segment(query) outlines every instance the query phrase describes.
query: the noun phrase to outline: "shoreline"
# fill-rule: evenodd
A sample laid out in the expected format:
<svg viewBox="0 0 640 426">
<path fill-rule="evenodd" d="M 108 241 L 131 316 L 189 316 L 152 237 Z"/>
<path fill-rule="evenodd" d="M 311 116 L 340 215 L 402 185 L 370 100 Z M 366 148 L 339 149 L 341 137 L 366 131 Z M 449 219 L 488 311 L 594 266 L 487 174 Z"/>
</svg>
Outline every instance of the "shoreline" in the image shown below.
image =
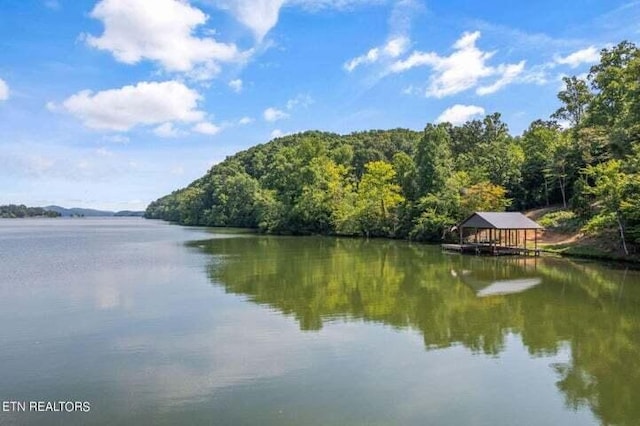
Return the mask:
<svg viewBox="0 0 640 426">
<path fill-rule="evenodd" d="M 539 249 L 542 256 L 556 256 L 575 259 L 592 260 L 600 262 L 619 263 L 630 265 L 637 265 L 640 269 L 640 256 L 627 256 L 608 253 L 589 245 L 572 243 L 545 243 L 543 240 L 539 242 Z M 377 237 L 369 237 L 357 235 L 339 235 L 317 234 L 269 233 L 262 233 L 256 228 L 228 227 L 220 226 L 185 225 L 177 222 L 162 220 L 164 219 L 151 219 L 143 218 L 146 220 L 159 220 L 169 224 L 190 227 L 198 227 L 214 229 L 234 229 L 266 236 L 312 237 L 330 237 L 369 240 L 367 239 L 398 241 L 433 246 L 440 246 L 444 242 L 428 242 L 413 240 L 405 238 Z"/>
</svg>

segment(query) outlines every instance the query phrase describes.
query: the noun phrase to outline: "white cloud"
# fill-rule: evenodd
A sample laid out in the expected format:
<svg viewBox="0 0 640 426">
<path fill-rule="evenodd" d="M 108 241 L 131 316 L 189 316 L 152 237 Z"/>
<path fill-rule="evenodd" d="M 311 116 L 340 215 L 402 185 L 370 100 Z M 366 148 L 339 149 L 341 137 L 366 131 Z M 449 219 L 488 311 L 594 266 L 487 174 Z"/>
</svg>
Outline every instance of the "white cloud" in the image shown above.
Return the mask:
<svg viewBox="0 0 640 426">
<path fill-rule="evenodd" d="M 498 73 L 502 76 L 491 85 L 478 87 L 476 91 L 477 95 L 485 95 L 494 93 L 511 83 L 523 72 L 525 66 L 525 62 L 523 59 L 520 63 L 516 64 L 500 65 L 498 68 Z"/>
<path fill-rule="evenodd" d="M 285 6 L 294 6 L 302 8 L 310 12 L 326 9 L 343 10 L 362 5 L 381 4 L 386 3 L 390 0 L 209 0 L 208 2 L 228 11 L 235 17 L 235 19 L 246 27 L 253 33 L 257 41 L 262 41 L 268 32 L 277 25 L 281 9 Z"/>
<path fill-rule="evenodd" d="M 270 135 L 272 139 L 282 137 L 288 134 L 284 133 L 281 129 L 274 129 L 271 133 L 271 135 Z"/>
<path fill-rule="evenodd" d="M 233 79 L 235 80 L 231 80 L 228 84 L 231 89 L 235 92 L 238 93 L 242 91 L 243 87 L 243 81 L 240 79 Z"/>
<path fill-rule="evenodd" d="M 483 86 L 478 89 L 478 94 L 485 94 L 492 93 L 514 81 L 524 68 L 524 60 L 517 64 L 501 64 L 497 66 L 491 66 L 487 62 L 494 56 L 495 52 L 485 52 L 477 48 L 476 42 L 481 35 L 479 31 L 471 33 L 466 32 L 453 44 L 454 52 L 448 56 L 441 56 L 436 53 L 415 51 L 406 59 L 397 61 L 390 66 L 389 71 L 395 73 L 403 72 L 419 66 L 429 66 L 433 70 L 426 92 L 426 96 L 439 98 L 451 95 L 476 87 L 482 81 L 490 77 L 497 77 L 496 81 L 491 84 Z"/>
<path fill-rule="evenodd" d="M 531 66 L 520 75 L 517 79 L 518 82 L 525 83 L 530 83 L 539 85 L 543 85 L 549 83 L 550 79 L 550 72 L 558 65 L 553 62 L 547 62 L 540 64 Z"/>
<path fill-rule="evenodd" d="M 244 116 L 246 117 L 242 117 L 238 122 L 239 125 L 246 125 L 251 123 L 255 120 L 252 118 L 248 117 Z"/>
<path fill-rule="evenodd" d="M 386 44 L 371 49 L 366 53 L 360 56 L 354 58 L 348 61 L 344 64 L 344 68 L 349 72 L 353 71 L 358 67 L 362 65 L 373 64 L 384 58 L 391 59 L 396 58 L 404 53 L 407 49 L 411 41 L 406 36 L 398 36 L 388 40 Z"/>
<path fill-rule="evenodd" d="M 598 49 L 594 46 L 589 46 L 589 47 L 579 50 L 568 55 L 564 57 L 556 56 L 554 59 L 556 63 L 564 65 L 568 65 L 572 68 L 575 68 L 582 64 L 589 64 L 598 62 L 600 59 L 600 53 Z"/>
<path fill-rule="evenodd" d="M 194 131 L 198 133 L 209 135 L 214 135 L 220 132 L 222 129 L 221 127 L 209 122 L 200 122 L 195 125 L 192 129 Z"/>
<path fill-rule="evenodd" d="M 160 63 L 163 68 L 170 72 L 192 72 L 195 78 L 202 79 L 210 78 L 219 71 L 219 62 L 240 61 L 243 57 L 234 44 L 220 43 L 210 37 L 197 37 L 193 35 L 196 28 L 206 23 L 208 17 L 200 10 L 191 6 L 186 2 L 178 0 L 156 0 L 152 2 L 145 0 L 102 0 L 92 9 L 91 16 L 102 21 L 104 25 L 104 33 L 98 37 L 87 35 L 86 40 L 90 46 L 111 52 L 118 61 L 129 64 L 134 64 L 144 59 Z"/>
<path fill-rule="evenodd" d="M 306 94 L 300 94 L 295 97 L 287 101 L 286 106 L 287 110 L 292 110 L 297 107 L 306 108 L 314 102 L 310 95 Z"/>
<path fill-rule="evenodd" d="M 170 122 L 166 122 L 154 128 L 153 133 L 159 137 L 164 138 L 175 138 L 185 135 L 177 128 Z"/>
<path fill-rule="evenodd" d="M 281 110 L 279 110 L 273 107 L 269 107 L 264 111 L 263 116 L 266 121 L 270 122 L 274 122 L 283 119 L 289 118 L 289 114 Z"/>
<path fill-rule="evenodd" d="M 265 35 L 277 24 L 280 10 L 284 4 L 286 0 L 222 0 L 216 3 L 220 6 L 229 10 L 236 19 L 242 24 L 251 30 L 258 41 L 262 41 Z"/>
<path fill-rule="evenodd" d="M 126 131 L 137 125 L 152 125 L 171 121 L 188 122 L 193 122 L 202 120 L 204 113 L 196 108 L 201 97 L 198 93 L 177 81 L 168 81 L 164 82 L 141 82 L 134 86 L 130 86 L 93 93 L 89 90 L 82 91 L 66 99 L 62 104 L 63 109 L 82 120 L 87 127 L 98 129 L 121 131 Z"/>
<path fill-rule="evenodd" d="M 9 96 L 9 88 L 7 84 L 4 80 L 0 79 L 0 101 L 8 100 Z"/>
<path fill-rule="evenodd" d="M 279 109 L 275 107 L 270 107 L 264 110 L 263 115 L 264 120 L 268 122 L 275 122 L 280 120 L 289 118 L 291 112 L 295 109 L 302 108 L 306 108 L 314 102 L 310 95 L 306 94 L 299 94 L 293 98 L 289 99 L 283 109 L 286 109 L 286 111 Z"/>
<path fill-rule="evenodd" d="M 380 54 L 380 48 L 371 48 L 367 53 L 360 56 L 354 58 L 344 64 L 344 67 L 347 71 L 351 72 L 361 65 L 366 64 L 371 64 L 377 62 L 379 58 Z"/>
<path fill-rule="evenodd" d="M 445 110 L 436 120 L 437 123 L 448 122 L 454 125 L 462 124 L 477 116 L 481 116 L 485 114 L 484 108 L 478 106 L 470 105 L 465 105 L 457 104 Z"/>
</svg>

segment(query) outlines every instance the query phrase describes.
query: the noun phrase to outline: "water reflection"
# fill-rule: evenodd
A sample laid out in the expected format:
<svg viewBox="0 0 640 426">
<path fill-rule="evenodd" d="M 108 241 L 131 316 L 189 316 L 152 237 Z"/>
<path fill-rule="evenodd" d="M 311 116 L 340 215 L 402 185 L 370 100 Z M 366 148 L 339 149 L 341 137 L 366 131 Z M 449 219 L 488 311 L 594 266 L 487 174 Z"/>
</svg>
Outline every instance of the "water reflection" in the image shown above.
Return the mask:
<svg viewBox="0 0 640 426">
<path fill-rule="evenodd" d="M 320 330 L 325 322 L 337 319 L 358 319 L 377 322 L 395 327 L 419 330 L 427 350 L 462 345 L 478 353 L 495 356 L 502 352 L 511 333 L 520 336 L 531 357 L 554 355 L 568 346 L 571 354 L 569 361 L 552 365 L 558 377 L 557 386 L 570 408 L 589 407 L 603 424 L 637 425 L 640 421 L 640 344 L 640 275 L 634 271 L 608 269 L 596 264 L 572 262 L 562 259 L 513 259 L 447 255 L 428 247 L 396 242 L 322 238 L 251 237 L 219 239 L 193 244 L 214 256 L 209 269 L 209 278 L 231 292 L 295 318 L 303 331 Z"/>
</svg>

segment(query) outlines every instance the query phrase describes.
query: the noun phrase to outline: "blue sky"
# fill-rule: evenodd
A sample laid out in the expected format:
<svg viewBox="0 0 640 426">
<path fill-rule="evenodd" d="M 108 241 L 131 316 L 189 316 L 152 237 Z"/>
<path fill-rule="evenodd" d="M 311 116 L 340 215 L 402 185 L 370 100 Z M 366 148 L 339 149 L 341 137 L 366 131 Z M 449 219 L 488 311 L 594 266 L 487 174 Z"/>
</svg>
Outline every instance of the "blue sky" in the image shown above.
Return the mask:
<svg viewBox="0 0 640 426">
<path fill-rule="evenodd" d="M 640 33 L 640 2 L 592 0 L 522 2 L 516 6 L 511 1 L 331 0 L 33 0 L 6 2 L 0 7 L 0 203 L 52 204 L 113 209 L 143 209 L 151 200 L 184 186 L 229 155 L 279 135 L 312 129 L 346 133 L 364 129 L 402 127 L 420 130 L 429 122 L 448 121 L 459 123 L 497 111 L 502 113 L 513 134 L 519 134 L 536 118 L 547 118 L 558 106 L 556 98 L 563 75 L 584 75 L 597 59 L 599 50 L 626 39 L 637 43 Z"/>
</svg>

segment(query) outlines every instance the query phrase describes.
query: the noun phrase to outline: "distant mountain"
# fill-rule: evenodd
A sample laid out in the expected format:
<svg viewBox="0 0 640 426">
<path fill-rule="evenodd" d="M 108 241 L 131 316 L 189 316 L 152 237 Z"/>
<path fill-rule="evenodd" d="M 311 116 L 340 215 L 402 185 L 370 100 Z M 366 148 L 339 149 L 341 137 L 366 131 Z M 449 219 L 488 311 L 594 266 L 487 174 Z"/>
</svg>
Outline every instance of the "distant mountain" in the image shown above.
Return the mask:
<svg viewBox="0 0 640 426">
<path fill-rule="evenodd" d="M 44 210 L 56 212 L 65 217 L 77 216 L 88 217 L 110 217 L 114 216 L 121 217 L 142 217 L 145 213 L 142 211 L 135 211 L 125 210 L 116 212 L 110 211 L 92 209 L 82 208 L 66 208 L 54 205 L 43 207 Z"/>
<path fill-rule="evenodd" d="M 116 212 L 110 211 L 105 211 L 92 209 L 80 208 L 66 208 L 54 205 L 53 205 L 43 207 L 45 210 L 57 212 L 64 217 L 76 216 L 93 217 L 105 217 L 114 216 Z"/>
</svg>

